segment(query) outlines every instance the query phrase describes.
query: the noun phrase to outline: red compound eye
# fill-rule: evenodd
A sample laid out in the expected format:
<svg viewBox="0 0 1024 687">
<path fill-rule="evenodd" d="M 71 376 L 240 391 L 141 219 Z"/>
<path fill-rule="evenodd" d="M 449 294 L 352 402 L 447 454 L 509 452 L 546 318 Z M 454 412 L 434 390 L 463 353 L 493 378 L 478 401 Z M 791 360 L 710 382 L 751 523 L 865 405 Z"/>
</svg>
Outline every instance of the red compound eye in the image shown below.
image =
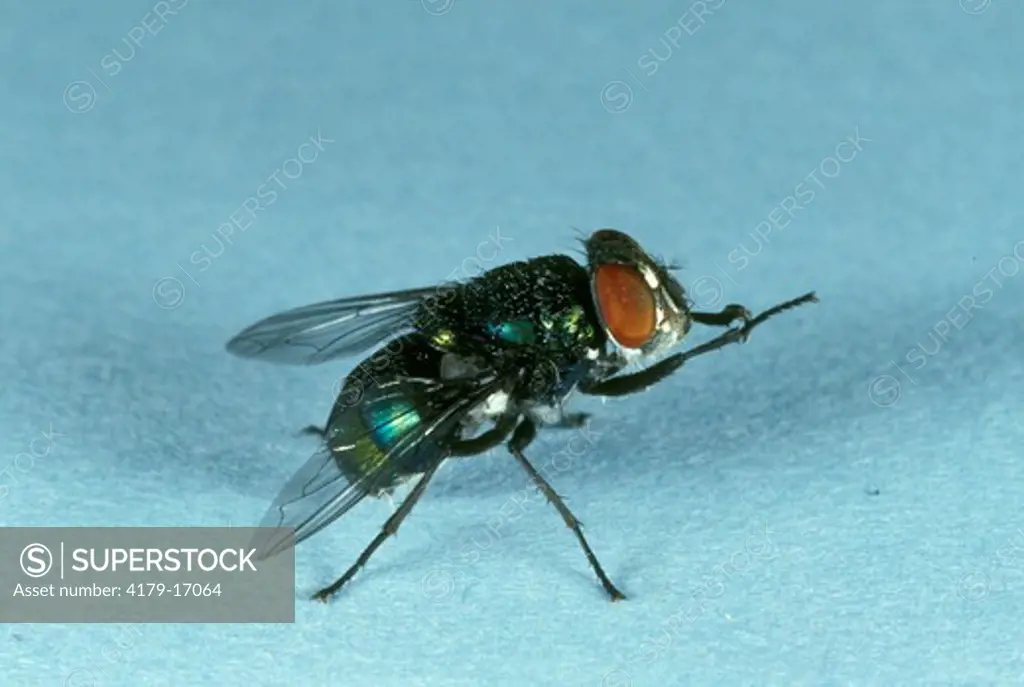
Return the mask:
<svg viewBox="0 0 1024 687">
<path fill-rule="evenodd" d="M 594 291 L 600 315 L 610 333 L 619 344 L 627 348 L 640 348 L 652 339 L 656 326 L 656 304 L 654 295 L 641 274 L 635 269 L 626 265 L 610 263 L 597 267 L 594 276 Z"/>
</svg>

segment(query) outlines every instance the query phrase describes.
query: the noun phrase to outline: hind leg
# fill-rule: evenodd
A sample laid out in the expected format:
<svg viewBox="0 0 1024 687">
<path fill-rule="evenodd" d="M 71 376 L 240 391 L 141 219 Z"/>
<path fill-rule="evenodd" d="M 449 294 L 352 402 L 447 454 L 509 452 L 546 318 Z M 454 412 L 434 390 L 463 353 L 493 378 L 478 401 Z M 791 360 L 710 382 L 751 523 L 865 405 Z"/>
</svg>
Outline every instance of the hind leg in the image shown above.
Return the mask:
<svg viewBox="0 0 1024 687">
<path fill-rule="evenodd" d="M 304 435 L 313 435 L 318 437 L 322 439 L 326 439 L 326 431 L 325 429 L 315 425 L 308 425 L 299 431 L 299 434 Z"/>
</svg>

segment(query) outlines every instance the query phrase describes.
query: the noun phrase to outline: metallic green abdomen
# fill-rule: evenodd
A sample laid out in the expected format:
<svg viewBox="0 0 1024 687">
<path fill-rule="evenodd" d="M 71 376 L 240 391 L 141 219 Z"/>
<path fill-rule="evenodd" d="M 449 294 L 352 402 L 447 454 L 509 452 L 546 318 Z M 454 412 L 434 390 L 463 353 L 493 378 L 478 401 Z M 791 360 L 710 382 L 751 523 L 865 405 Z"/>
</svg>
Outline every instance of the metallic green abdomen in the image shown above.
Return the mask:
<svg viewBox="0 0 1024 687">
<path fill-rule="evenodd" d="M 346 419 L 335 426 L 330 441 L 338 465 L 351 482 L 376 471 L 389 461 L 388 455 L 401 440 L 421 424 L 421 416 L 412 402 L 402 398 L 384 398 L 348 408 L 351 413 Z M 372 491 L 386 490 L 400 482 L 399 470 L 390 476 L 380 475 Z M 407 446 L 414 453 L 423 448 Z M 415 462 L 402 461 L 405 465 L 414 466 Z"/>
<path fill-rule="evenodd" d="M 420 416 L 415 407 L 410 401 L 399 398 L 389 398 L 378 402 L 369 404 L 362 409 L 363 418 L 370 433 L 370 437 L 377 448 L 383 452 L 390 450 L 403 436 L 417 427 L 421 421 Z"/>
<path fill-rule="evenodd" d="M 394 340 L 354 369 L 347 377 L 327 423 L 327 442 L 338 468 L 349 481 L 373 495 L 389 491 L 412 476 L 420 474 L 444 456 L 445 441 L 452 438 L 451 422 L 428 436 L 421 435 L 424 426 L 437 420 L 440 412 L 458 399 L 461 390 L 432 395 L 430 380 L 440 380 L 441 363 L 445 355 L 420 334 L 411 334 Z"/>
</svg>

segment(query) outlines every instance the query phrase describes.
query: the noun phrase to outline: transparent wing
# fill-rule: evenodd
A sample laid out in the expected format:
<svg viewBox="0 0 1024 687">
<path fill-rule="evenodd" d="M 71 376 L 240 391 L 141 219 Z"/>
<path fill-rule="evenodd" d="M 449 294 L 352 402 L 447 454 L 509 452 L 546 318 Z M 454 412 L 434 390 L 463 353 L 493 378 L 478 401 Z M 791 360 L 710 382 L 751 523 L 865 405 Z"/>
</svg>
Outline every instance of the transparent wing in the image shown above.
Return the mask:
<svg viewBox="0 0 1024 687">
<path fill-rule="evenodd" d="M 420 303 L 429 296 L 438 296 L 444 293 L 443 287 L 430 287 L 326 301 L 296 308 L 273 315 L 248 327 L 232 338 L 226 345 L 227 351 L 237 356 L 282 364 L 315 365 L 337 358 L 359 353 L 410 328 L 411 319 Z"/>
<path fill-rule="evenodd" d="M 344 453 L 325 445 L 308 460 L 284 486 L 264 516 L 259 526 L 267 528 L 294 528 L 294 535 L 258 536 L 254 543 L 260 559 L 272 556 L 309 538 L 342 516 L 361 501 L 379 485 L 386 484 L 393 475 L 408 472 L 413 465 L 423 469 L 433 461 L 443 460 L 446 456 L 438 444 L 434 443 L 428 448 L 421 446 L 424 439 L 435 435 L 446 436 L 446 432 L 462 419 L 466 412 L 502 386 L 503 379 L 492 377 L 474 382 L 475 389 L 467 393 L 466 379 L 457 385 L 425 380 L 415 382 L 433 388 L 432 394 L 449 394 L 451 400 L 436 404 L 433 412 L 425 413 L 419 408 L 420 420 L 416 428 L 406 433 L 373 467 L 356 480 L 349 480 L 337 462 L 345 459 Z M 401 424 L 404 415 L 394 415 L 381 427 L 393 423 Z M 380 426 L 365 431 L 360 438 L 366 438 Z M 356 440 L 347 449 L 352 451 L 360 440 Z M 355 411 L 356 406 L 352 406 L 346 413 Z"/>
</svg>

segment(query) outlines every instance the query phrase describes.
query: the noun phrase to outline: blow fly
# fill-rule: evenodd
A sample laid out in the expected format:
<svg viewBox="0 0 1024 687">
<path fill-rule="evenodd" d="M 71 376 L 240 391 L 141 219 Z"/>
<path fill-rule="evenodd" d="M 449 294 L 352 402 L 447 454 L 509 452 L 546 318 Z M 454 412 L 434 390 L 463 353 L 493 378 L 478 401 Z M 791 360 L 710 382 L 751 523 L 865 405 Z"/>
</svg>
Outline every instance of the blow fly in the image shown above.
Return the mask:
<svg viewBox="0 0 1024 687">
<path fill-rule="evenodd" d="M 294 535 L 261 543 L 263 559 L 311 537 L 369 496 L 390 495 L 399 484 L 416 479 L 412 489 L 351 567 L 312 598 L 326 601 L 345 585 L 407 517 L 445 459 L 477 456 L 502 443 L 551 503 L 574 534 L 602 586 L 613 601 L 625 598 L 605 573 L 582 532 L 580 522 L 527 457 L 526 451 L 541 427 L 582 427 L 589 415 L 565 410 L 571 394 L 618 396 L 639 392 L 669 376 L 689 359 L 735 342 L 744 342 L 754 328 L 777 313 L 818 299 L 813 292 L 774 306 L 755 317 L 743 305 L 729 304 L 719 312 L 698 312 L 667 265 L 649 255 L 634 239 L 619 231 L 603 228 L 584 240 L 585 266 L 566 255 L 549 255 L 499 266 L 464 282 L 329 301 L 292 309 L 255 323 L 230 340 L 226 350 L 238 356 L 286 364 L 317 365 L 388 343 L 360 363 L 347 377 L 323 429 L 310 428 L 322 438 L 321 447 L 283 487 L 260 526 L 286 528 Z M 682 342 L 694 322 L 727 330 L 702 345 L 663 358 L 667 350 Z M 640 371 L 625 372 L 637 363 Z"/>
</svg>

